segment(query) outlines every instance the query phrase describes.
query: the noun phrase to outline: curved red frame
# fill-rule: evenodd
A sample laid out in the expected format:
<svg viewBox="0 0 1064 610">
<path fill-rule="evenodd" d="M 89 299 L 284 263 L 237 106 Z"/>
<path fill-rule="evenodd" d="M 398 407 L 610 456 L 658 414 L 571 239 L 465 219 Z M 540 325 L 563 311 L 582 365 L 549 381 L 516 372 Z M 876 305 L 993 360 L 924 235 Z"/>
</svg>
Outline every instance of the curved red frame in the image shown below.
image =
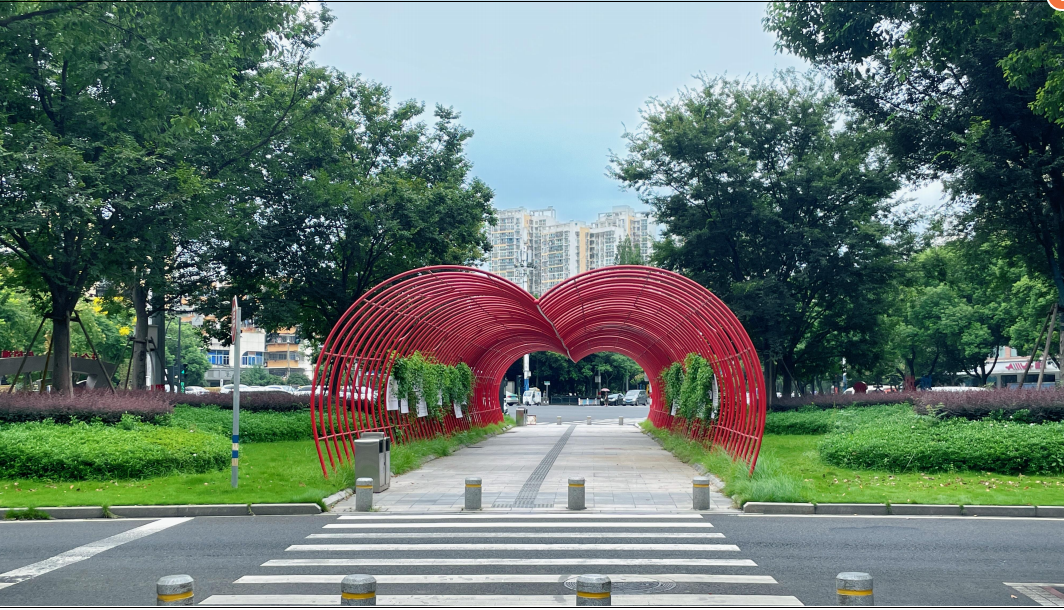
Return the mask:
<svg viewBox="0 0 1064 610">
<path fill-rule="evenodd" d="M 384 281 L 357 300 L 331 330 L 318 359 L 311 399 L 312 424 L 323 473 L 353 458 L 353 440 L 366 431 L 381 431 L 396 441 L 419 438 L 502 421 L 498 391 L 508 368 L 524 353 L 554 351 L 577 361 L 595 352 L 610 351 L 630 356 L 652 378 L 650 422 L 724 448 L 737 460 L 747 461 L 753 473 L 762 438 L 766 408 L 765 388 L 759 359 L 746 331 L 729 308 L 706 288 L 677 273 L 646 266 L 612 266 L 586 272 L 563 281 L 538 299 L 503 278 L 481 270 L 459 266 L 432 266 L 413 270 Z M 473 398 L 462 420 L 449 413 L 442 422 L 386 410 L 386 384 L 395 358 L 416 351 L 433 356 L 444 364 L 468 363 L 475 375 Z M 716 374 L 721 396 L 718 420 L 708 423 L 669 415 L 658 380 L 661 370 L 695 352 L 710 361 Z M 339 389 L 370 387 L 372 392 Z"/>
</svg>

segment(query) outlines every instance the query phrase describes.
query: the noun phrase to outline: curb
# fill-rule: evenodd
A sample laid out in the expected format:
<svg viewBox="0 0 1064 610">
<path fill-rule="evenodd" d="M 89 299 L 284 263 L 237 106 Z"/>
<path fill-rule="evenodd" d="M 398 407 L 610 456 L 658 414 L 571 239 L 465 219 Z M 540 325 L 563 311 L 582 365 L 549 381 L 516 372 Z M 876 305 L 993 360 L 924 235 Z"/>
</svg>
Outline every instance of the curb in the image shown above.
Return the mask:
<svg viewBox="0 0 1064 610">
<path fill-rule="evenodd" d="M 919 515 L 944 516 L 1041 517 L 1049 517 L 1064 518 L 1064 506 L 1047 506 L 967 505 L 877 504 L 803 503 L 748 502 L 743 506 L 743 512 L 749 514 L 781 514 L 852 515 Z"/>
<path fill-rule="evenodd" d="M 96 506 L 68 507 L 38 507 L 37 510 L 46 513 L 53 519 L 97 519 L 106 517 L 125 518 L 197 517 L 201 516 L 310 515 L 322 513 L 321 507 L 314 503 L 281 503 L 277 504 L 226 504 L 204 505 L 133 505 L 109 506 L 106 512 L 103 507 Z M 0 515 L 12 509 L 0 508 Z M 16 508 L 15 510 L 25 510 L 25 508 Z"/>
</svg>

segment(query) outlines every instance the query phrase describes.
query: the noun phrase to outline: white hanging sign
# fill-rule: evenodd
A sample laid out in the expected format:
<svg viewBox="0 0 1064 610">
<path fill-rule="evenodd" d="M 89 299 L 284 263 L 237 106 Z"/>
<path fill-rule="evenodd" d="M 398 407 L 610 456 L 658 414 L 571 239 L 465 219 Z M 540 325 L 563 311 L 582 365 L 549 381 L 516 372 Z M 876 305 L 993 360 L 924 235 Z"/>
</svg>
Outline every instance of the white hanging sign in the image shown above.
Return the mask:
<svg viewBox="0 0 1064 610">
<path fill-rule="evenodd" d="M 400 410 L 398 392 L 398 386 L 397 382 L 394 378 L 390 377 L 389 378 L 387 386 L 386 403 L 386 409 L 390 411 Z"/>
<path fill-rule="evenodd" d="M 678 400 L 674 400 L 672 404 L 671 415 L 672 416 L 676 416 L 677 414 L 679 402 Z"/>
<path fill-rule="evenodd" d="M 463 408 L 465 404 L 460 405 L 457 403 L 453 403 L 454 411 L 456 418 L 463 418 Z"/>
<path fill-rule="evenodd" d="M 425 400 L 419 397 L 417 405 L 417 417 L 426 417 L 428 414 L 427 404 Z"/>
<path fill-rule="evenodd" d="M 409 408 L 409 402 L 407 398 L 403 397 L 399 399 L 400 413 L 405 414 L 409 413 L 410 409 Z"/>
</svg>

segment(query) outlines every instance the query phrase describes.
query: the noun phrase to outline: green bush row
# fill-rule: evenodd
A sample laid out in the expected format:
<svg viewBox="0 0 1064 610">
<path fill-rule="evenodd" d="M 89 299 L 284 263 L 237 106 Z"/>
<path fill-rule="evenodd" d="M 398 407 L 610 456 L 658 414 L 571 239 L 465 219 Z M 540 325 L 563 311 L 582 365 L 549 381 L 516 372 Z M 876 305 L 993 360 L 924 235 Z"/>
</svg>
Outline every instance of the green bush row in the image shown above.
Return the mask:
<svg viewBox="0 0 1064 610">
<path fill-rule="evenodd" d="M 1050 474 L 1064 472 L 1064 423 L 1020 424 L 988 420 L 974 421 L 959 419 L 941 420 L 933 417 L 917 415 L 905 406 L 850 409 L 837 412 L 833 431 L 822 440 L 818 447 L 821 458 L 828 463 L 847 468 L 880 469 L 894 472 L 971 470 L 1004 473 Z"/>
<path fill-rule="evenodd" d="M 838 410 L 823 410 L 813 407 L 796 411 L 778 412 L 767 412 L 764 434 L 815 435 L 822 435 L 831 432 L 834 428 Z"/>
<path fill-rule="evenodd" d="M 682 364 L 676 361 L 661 371 L 659 378 L 663 385 L 665 402 L 668 407 L 676 406 L 676 414 L 686 419 L 700 418 L 705 421 L 716 420 L 719 401 L 714 395 L 714 372 L 711 364 L 697 353 L 688 353 Z"/>
<path fill-rule="evenodd" d="M 265 411 L 240 414 L 240 442 L 270 442 L 313 439 L 313 435 L 309 410 L 284 412 Z M 211 433 L 229 437 L 232 431 L 232 411 L 213 407 L 198 407 L 176 406 L 169 424 L 182 429 Z"/>
<path fill-rule="evenodd" d="M 408 400 L 413 412 L 419 400 L 425 401 L 429 417 L 442 421 L 455 403 L 461 407 L 471 399 L 474 381 L 473 373 L 469 366 L 462 361 L 453 366 L 440 363 L 433 358 L 416 351 L 411 355 L 396 358 L 393 364 L 392 373 L 395 379 L 399 396 Z"/>
<path fill-rule="evenodd" d="M 0 478 L 27 478 L 61 480 L 107 479 L 139 479 L 176 473 L 201 473 L 220 469 L 230 462 L 230 444 L 228 438 L 207 432 L 144 424 L 128 416 L 117 426 L 79 422 L 68 425 L 60 425 L 49 421 L 8 425 L 0 428 Z"/>
</svg>

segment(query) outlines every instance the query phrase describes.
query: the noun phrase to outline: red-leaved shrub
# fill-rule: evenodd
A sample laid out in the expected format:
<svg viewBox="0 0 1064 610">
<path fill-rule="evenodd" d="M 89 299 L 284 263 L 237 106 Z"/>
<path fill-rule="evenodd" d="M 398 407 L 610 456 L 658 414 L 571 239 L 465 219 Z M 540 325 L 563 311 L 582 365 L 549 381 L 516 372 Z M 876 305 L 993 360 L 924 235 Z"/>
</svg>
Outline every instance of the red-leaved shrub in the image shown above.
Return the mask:
<svg viewBox="0 0 1064 610">
<path fill-rule="evenodd" d="M 1039 423 L 1046 421 L 1064 421 L 1064 389 L 1051 387 L 1042 390 L 1026 389 L 1000 389 L 984 391 L 934 392 L 930 391 L 917 393 L 913 402 L 916 412 L 922 414 L 934 413 L 942 417 L 958 417 L 972 420 L 983 419 L 999 411 L 1001 416 L 1026 422 Z"/>
<path fill-rule="evenodd" d="M 98 418 L 106 423 L 117 423 L 126 412 L 149 422 L 161 415 L 172 413 L 172 404 L 164 392 L 134 391 L 120 391 L 114 394 L 104 389 L 79 391 L 72 396 L 62 396 L 54 393 L 16 392 L 12 393 L 0 392 L 0 422 L 9 423 L 54 420 L 58 423 L 67 423 L 73 419 L 90 422 Z"/>
</svg>

